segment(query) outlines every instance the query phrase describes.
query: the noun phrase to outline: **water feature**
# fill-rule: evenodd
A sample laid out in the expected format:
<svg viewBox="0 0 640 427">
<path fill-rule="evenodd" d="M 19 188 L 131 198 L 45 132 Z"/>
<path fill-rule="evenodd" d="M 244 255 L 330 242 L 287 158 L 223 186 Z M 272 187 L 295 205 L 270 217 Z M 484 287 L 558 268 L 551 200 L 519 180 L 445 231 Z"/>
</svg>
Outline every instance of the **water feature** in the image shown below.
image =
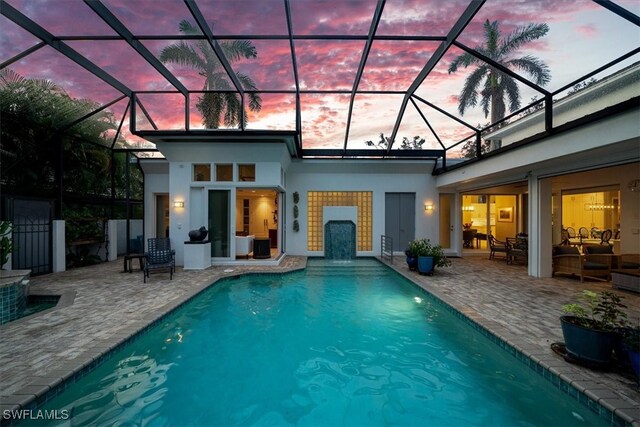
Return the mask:
<svg viewBox="0 0 640 427">
<path fill-rule="evenodd" d="M 326 223 L 324 229 L 324 240 L 325 258 L 333 260 L 348 260 L 356 258 L 356 226 L 352 221 L 346 220 L 333 220 Z"/>
</svg>

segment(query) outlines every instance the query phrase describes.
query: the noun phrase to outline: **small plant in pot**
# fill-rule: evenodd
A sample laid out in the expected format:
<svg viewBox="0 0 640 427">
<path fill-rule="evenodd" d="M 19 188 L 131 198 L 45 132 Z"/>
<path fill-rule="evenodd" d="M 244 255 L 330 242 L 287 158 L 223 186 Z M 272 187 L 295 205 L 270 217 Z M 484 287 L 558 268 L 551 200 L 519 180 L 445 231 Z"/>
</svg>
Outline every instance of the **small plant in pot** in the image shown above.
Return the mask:
<svg viewBox="0 0 640 427">
<path fill-rule="evenodd" d="M 622 297 L 610 291 L 604 291 L 599 294 L 585 289 L 580 296 L 580 302 L 564 305 L 562 310 L 568 314 L 560 318 L 567 353 L 574 358 L 598 366 L 607 366 L 611 361 L 612 351 L 621 337 L 617 329 L 625 325 L 626 314 L 623 310 Z"/>
<path fill-rule="evenodd" d="M 405 251 L 407 265 L 410 270 L 414 271 L 417 269 L 418 257 L 417 253 L 418 247 L 417 240 L 415 240 L 411 242 L 410 241 L 409 245 Z"/>
<path fill-rule="evenodd" d="M 636 378 L 640 379 L 640 326 L 632 328 L 626 328 L 622 330 L 622 345 L 621 347 L 622 351 L 620 359 L 626 358 L 635 374 Z"/>
<path fill-rule="evenodd" d="M 417 263 L 417 269 L 420 274 L 432 275 L 436 267 L 446 267 L 451 265 L 450 261 L 446 257 L 442 248 L 440 245 L 432 245 L 429 239 L 420 239 L 412 242 L 410 246 L 412 249 L 412 253 L 418 258 Z"/>
</svg>

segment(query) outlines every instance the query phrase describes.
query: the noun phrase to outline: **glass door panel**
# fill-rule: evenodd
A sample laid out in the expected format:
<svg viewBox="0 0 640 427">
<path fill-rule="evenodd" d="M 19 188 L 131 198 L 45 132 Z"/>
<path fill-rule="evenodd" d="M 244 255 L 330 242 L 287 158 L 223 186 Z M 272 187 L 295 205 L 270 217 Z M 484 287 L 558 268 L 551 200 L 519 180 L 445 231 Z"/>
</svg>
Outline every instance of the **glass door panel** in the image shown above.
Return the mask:
<svg viewBox="0 0 640 427">
<path fill-rule="evenodd" d="M 209 232 L 211 243 L 211 256 L 214 258 L 230 258 L 230 236 L 231 232 L 230 227 L 230 190 L 209 190 L 208 211 L 208 216 Z"/>
</svg>

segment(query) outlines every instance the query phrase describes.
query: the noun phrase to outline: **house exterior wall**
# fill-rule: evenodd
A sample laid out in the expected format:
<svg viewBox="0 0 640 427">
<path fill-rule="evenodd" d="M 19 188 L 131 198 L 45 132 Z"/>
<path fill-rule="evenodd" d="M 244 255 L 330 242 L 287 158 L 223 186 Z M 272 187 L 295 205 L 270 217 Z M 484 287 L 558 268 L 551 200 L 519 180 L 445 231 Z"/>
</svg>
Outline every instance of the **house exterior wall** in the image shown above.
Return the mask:
<svg viewBox="0 0 640 427">
<path fill-rule="evenodd" d="M 307 191 L 373 191 L 372 251 L 358 251 L 357 256 L 367 256 L 378 255 L 380 251 L 380 236 L 385 233 L 385 192 L 399 192 L 416 193 L 415 219 L 416 223 L 415 238 L 430 238 L 434 243 L 439 241 L 438 194 L 435 187 L 435 180 L 431 173 L 432 164 L 428 162 L 385 161 L 313 160 L 292 161 L 288 173 L 286 225 L 287 253 L 296 255 L 323 256 L 323 251 L 309 251 L 307 247 Z M 300 199 L 298 203 L 300 228 L 298 232 L 293 231 L 293 192 L 298 192 Z M 430 213 L 425 213 L 424 203 L 434 204 L 434 210 Z"/>
</svg>

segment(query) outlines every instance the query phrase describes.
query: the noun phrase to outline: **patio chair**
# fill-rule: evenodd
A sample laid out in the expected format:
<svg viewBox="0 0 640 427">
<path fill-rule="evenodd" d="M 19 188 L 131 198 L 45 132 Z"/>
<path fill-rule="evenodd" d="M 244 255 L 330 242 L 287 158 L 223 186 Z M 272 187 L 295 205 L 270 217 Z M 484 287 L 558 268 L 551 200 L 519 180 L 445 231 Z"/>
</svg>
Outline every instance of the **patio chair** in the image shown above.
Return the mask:
<svg viewBox="0 0 640 427">
<path fill-rule="evenodd" d="M 606 281 L 610 280 L 611 264 L 613 255 L 605 254 L 580 254 L 578 248 L 574 246 L 554 246 L 553 253 L 553 262 L 552 277 L 558 274 L 565 274 L 579 277 L 582 283 L 586 277 L 598 280 Z"/>
<path fill-rule="evenodd" d="M 523 260 L 526 264 L 528 261 L 528 237 L 525 235 L 518 235 L 514 238 L 507 238 L 507 264 L 512 263 L 518 260 Z"/>
<path fill-rule="evenodd" d="M 499 240 L 495 238 L 492 234 L 488 234 L 487 237 L 489 245 L 490 251 L 489 259 L 495 259 L 495 253 L 504 253 L 506 259 L 507 255 L 507 243 Z"/>
<path fill-rule="evenodd" d="M 574 238 L 576 237 L 576 233 L 574 228 L 572 227 L 567 227 L 566 230 L 568 234 L 568 238 Z"/>
<path fill-rule="evenodd" d="M 589 230 L 585 227 L 580 227 L 578 231 L 578 235 L 580 240 L 580 244 L 582 244 L 583 239 L 588 239 L 589 237 Z"/>
<path fill-rule="evenodd" d="M 161 270 L 162 271 L 169 271 L 171 281 L 175 268 L 175 250 L 171 249 L 170 238 L 148 238 L 148 250 L 145 254 L 145 259 L 143 275 L 145 283 L 151 271 Z"/>
</svg>

